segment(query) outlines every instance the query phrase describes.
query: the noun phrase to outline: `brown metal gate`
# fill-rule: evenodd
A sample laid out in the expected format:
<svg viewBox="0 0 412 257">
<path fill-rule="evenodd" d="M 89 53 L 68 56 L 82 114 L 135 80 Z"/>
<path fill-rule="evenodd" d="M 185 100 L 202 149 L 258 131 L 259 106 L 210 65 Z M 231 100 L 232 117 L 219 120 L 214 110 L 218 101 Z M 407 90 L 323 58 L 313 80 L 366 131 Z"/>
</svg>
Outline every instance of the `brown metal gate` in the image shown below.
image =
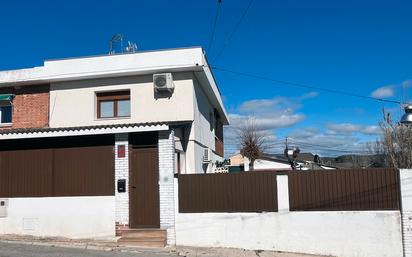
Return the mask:
<svg viewBox="0 0 412 257">
<path fill-rule="evenodd" d="M 158 149 L 157 147 L 152 147 L 150 148 L 140 148 L 132 149 L 130 162 L 131 166 L 130 171 L 129 195 L 130 201 L 129 200 L 130 212 L 130 228 L 160 228 L 159 183 L 159 172 Z"/>
<path fill-rule="evenodd" d="M 104 136 L 89 136 L 53 138 L 6 140 L 2 141 L 0 145 L 0 197 L 46 197 L 69 196 L 105 196 L 114 195 L 114 157 L 113 150 L 114 140 L 113 136 L 102 135 Z"/>
<path fill-rule="evenodd" d="M 265 172 L 247 172 L 243 173 L 226 173 L 204 174 L 189 174 L 179 175 L 179 213 L 185 213 L 220 212 L 275 212 L 278 210 L 277 197 L 277 178 L 275 173 Z"/>
</svg>

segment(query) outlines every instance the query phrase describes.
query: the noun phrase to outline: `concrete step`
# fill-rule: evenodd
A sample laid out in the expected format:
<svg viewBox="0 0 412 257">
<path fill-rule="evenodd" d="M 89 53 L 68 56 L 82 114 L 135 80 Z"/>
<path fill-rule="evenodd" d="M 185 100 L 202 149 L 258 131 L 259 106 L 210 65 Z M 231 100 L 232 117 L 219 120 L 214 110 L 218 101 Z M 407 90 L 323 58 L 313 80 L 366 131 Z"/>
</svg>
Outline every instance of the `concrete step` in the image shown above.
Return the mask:
<svg viewBox="0 0 412 257">
<path fill-rule="evenodd" d="M 119 245 L 124 246 L 130 246 L 146 248 L 163 248 L 167 245 L 166 244 L 165 242 L 134 242 L 128 241 L 126 242 L 118 242 Z"/>
<path fill-rule="evenodd" d="M 123 242 L 128 241 L 139 242 L 146 241 L 150 242 L 155 241 L 164 241 L 167 239 L 164 237 L 153 237 L 155 236 L 147 237 L 139 236 L 137 237 L 120 237 L 122 238 L 118 239 L 118 242 Z"/>
<path fill-rule="evenodd" d="M 119 245 L 125 246 L 129 246 L 148 247 L 162 248 L 166 246 L 167 232 L 166 230 L 156 229 L 129 229 L 127 230 L 123 230 L 121 238 L 117 241 Z"/>
<path fill-rule="evenodd" d="M 144 238 L 157 237 L 161 237 L 165 238 L 167 237 L 167 233 L 166 230 L 154 229 L 128 229 L 130 230 L 126 230 L 122 231 L 122 238 Z"/>
</svg>

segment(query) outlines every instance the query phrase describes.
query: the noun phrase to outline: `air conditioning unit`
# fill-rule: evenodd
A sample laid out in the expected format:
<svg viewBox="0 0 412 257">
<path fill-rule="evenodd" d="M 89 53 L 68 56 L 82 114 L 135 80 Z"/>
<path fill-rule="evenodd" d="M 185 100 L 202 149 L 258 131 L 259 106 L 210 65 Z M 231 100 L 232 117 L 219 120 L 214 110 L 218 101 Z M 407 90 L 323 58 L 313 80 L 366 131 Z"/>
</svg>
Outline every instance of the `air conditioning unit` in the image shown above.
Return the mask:
<svg viewBox="0 0 412 257">
<path fill-rule="evenodd" d="M 0 218 L 2 218 L 7 217 L 7 216 L 8 200 L 6 199 L 0 199 Z"/>
<path fill-rule="evenodd" d="M 173 92 L 174 88 L 173 78 L 172 73 L 163 73 L 161 74 L 154 74 L 153 76 L 154 90 L 157 92 Z"/>
<path fill-rule="evenodd" d="M 203 159 L 203 161 L 204 163 L 211 162 L 211 152 L 209 148 L 204 148 Z"/>
</svg>

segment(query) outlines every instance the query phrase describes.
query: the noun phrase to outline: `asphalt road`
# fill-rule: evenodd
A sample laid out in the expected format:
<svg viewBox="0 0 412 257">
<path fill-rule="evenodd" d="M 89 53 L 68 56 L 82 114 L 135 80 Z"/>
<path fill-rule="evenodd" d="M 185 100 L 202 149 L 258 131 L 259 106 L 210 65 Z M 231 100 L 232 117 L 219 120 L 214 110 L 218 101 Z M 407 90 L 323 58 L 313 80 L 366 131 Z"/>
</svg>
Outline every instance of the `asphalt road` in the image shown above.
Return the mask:
<svg viewBox="0 0 412 257">
<path fill-rule="evenodd" d="M 0 257 L 167 257 L 172 256 L 166 254 L 153 252 L 131 253 L 127 253 L 112 251 L 114 252 L 109 252 L 94 250 L 90 250 L 71 248 L 44 246 L 29 245 L 10 243 L 0 243 Z"/>
</svg>

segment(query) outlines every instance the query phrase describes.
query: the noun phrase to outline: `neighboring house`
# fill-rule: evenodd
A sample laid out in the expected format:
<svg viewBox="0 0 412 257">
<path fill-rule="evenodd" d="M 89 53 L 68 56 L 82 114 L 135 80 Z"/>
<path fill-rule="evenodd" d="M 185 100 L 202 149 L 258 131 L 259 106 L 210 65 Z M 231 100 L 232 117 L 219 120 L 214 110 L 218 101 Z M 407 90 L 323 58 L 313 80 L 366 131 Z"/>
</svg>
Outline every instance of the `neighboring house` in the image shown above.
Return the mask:
<svg viewBox="0 0 412 257">
<path fill-rule="evenodd" d="M 292 170 L 291 165 L 288 159 L 282 154 L 266 154 L 254 162 L 254 170 L 258 171 L 261 170 L 276 170 L 280 171 L 285 170 Z M 332 169 L 336 169 L 335 167 L 329 166 L 314 162 L 314 155 L 311 153 L 300 153 L 296 159 L 297 165 L 296 170 L 309 170 Z M 243 166 L 245 171 L 249 171 L 249 164 L 250 162 L 248 158 L 244 158 L 239 153 L 229 158 L 234 160 L 235 164 L 239 163 Z"/>
<path fill-rule="evenodd" d="M 291 166 L 289 162 L 286 158 L 284 159 L 280 158 L 276 158 L 269 156 L 264 156 L 254 161 L 254 169 L 255 171 L 262 170 L 291 170 Z M 250 162 L 248 158 L 244 158 L 244 167 L 245 171 L 249 171 L 249 166 Z"/>
<path fill-rule="evenodd" d="M 28 234 L 38 236 L 97 237 L 115 237 L 115 225 L 118 236 L 128 229 L 145 228 L 160 228 L 166 230 L 168 239 L 173 238 L 174 212 L 174 193 L 173 176 L 177 173 L 204 173 L 212 171 L 214 163 L 223 159 L 223 125 L 228 125 L 228 119 L 217 84 L 201 47 L 142 52 L 132 54 L 110 55 L 45 61 L 43 66 L 33 68 L 0 72 L 0 195 L 6 214 L 0 217 L 0 234 Z"/>
<path fill-rule="evenodd" d="M 243 166 L 244 164 L 244 157 L 239 153 L 238 153 L 234 155 L 229 157 L 230 163 L 230 165 L 239 166 Z"/>
</svg>

